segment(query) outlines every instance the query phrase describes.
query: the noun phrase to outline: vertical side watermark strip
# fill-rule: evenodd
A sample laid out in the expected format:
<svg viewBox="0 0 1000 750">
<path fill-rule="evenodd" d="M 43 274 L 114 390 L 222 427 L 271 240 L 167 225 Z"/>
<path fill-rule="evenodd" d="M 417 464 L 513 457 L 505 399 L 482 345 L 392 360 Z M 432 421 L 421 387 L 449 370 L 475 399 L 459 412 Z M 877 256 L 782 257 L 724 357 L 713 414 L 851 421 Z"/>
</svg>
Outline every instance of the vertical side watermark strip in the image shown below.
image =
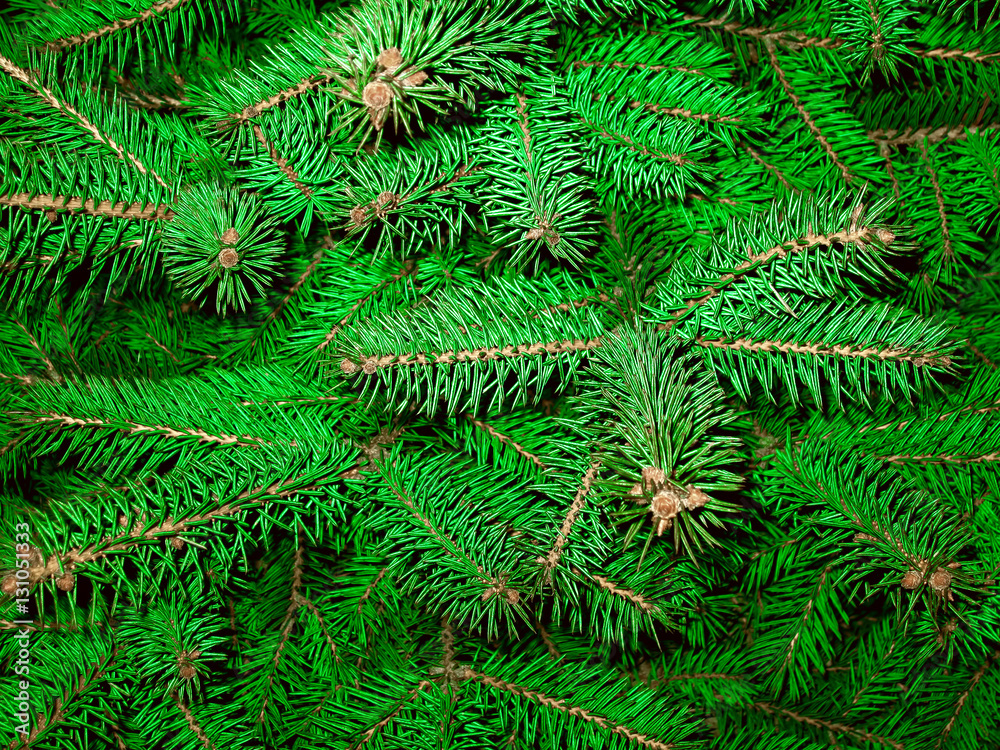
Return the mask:
<svg viewBox="0 0 1000 750">
<path fill-rule="evenodd" d="M 19 617 L 12 622 L 18 626 L 18 631 L 14 637 L 19 643 L 17 658 L 12 661 L 13 673 L 17 676 L 16 685 L 17 689 L 12 712 L 16 732 L 24 743 L 30 733 L 30 718 L 32 710 L 30 671 L 31 634 L 33 622 L 27 618 L 29 614 L 29 583 L 30 525 L 25 522 L 15 523 L 15 570 L 13 591 L 15 610 Z"/>
</svg>

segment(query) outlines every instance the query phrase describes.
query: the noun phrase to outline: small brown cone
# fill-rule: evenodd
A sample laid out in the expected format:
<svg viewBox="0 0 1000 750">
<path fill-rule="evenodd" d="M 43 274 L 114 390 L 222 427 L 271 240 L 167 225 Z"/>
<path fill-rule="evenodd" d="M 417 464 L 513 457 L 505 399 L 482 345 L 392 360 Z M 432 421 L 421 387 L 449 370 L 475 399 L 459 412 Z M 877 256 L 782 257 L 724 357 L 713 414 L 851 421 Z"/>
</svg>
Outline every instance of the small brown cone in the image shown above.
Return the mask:
<svg viewBox="0 0 1000 750">
<path fill-rule="evenodd" d="M 876 236 L 885 246 L 891 245 L 895 239 L 895 234 L 890 230 L 886 228 L 879 228 L 874 231 Z"/>
<path fill-rule="evenodd" d="M 350 220 L 356 227 L 361 225 L 367 220 L 367 213 L 364 206 L 354 206 L 350 212 Z"/>
<path fill-rule="evenodd" d="M 226 247 L 221 250 L 218 257 L 218 260 L 221 266 L 225 268 L 230 268 L 236 265 L 239 261 L 239 255 L 232 247 Z"/>
<path fill-rule="evenodd" d="M 59 589 L 65 592 L 69 592 L 73 589 L 75 584 L 73 573 L 66 572 L 64 575 L 57 579 L 56 584 Z"/>
<path fill-rule="evenodd" d="M 428 79 L 428 74 L 421 70 L 415 70 L 412 66 L 405 69 L 396 76 L 397 81 L 405 88 L 420 86 Z"/>
<path fill-rule="evenodd" d="M 362 94 L 362 99 L 365 105 L 371 109 L 376 110 L 383 110 L 389 106 L 393 97 L 393 90 L 385 81 L 375 80 L 367 84 Z"/>
<path fill-rule="evenodd" d="M 666 474 L 661 468 L 651 466 L 642 468 L 641 476 L 644 488 L 648 491 L 657 491 L 666 481 Z"/>
<path fill-rule="evenodd" d="M 953 579 L 953 574 L 948 570 L 943 568 L 939 568 L 930 575 L 929 582 L 934 591 L 940 593 L 947 591 Z"/>
<path fill-rule="evenodd" d="M 379 66 L 385 69 L 387 73 L 394 73 L 402 63 L 402 57 L 401 52 L 396 46 L 382 51 L 376 61 Z"/>
<path fill-rule="evenodd" d="M 902 577 L 901 586 L 906 589 L 911 590 L 918 588 L 920 586 L 922 577 L 919 571 L 911 569 Z"/>
<path fill-rule="evenodd" d="M 672 527 L 672 520 L 682 509 L 684 496 L 681 490 L 668 483 L 652 498 L 651 510 L 656 526 L 656 536 L 661 536 L 664 530 Z"/>
<path fill-rule="evenodd" d="M 684 500 L 684 504 L 687 509 L 692 509 L 705 506 L 710 499 L 708 495 L 692 485 L 687 485 L 687 496 Z"/>
</svg>

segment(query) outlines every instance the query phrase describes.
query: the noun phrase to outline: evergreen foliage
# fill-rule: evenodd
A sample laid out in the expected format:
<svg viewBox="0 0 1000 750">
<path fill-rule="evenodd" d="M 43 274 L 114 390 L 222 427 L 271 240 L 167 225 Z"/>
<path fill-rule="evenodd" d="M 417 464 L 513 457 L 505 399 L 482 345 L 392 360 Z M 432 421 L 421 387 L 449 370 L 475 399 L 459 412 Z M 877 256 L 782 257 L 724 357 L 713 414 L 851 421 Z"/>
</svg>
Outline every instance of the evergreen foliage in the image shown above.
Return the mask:
<svg viewBox="0 0 1000 750">
<path fill-rule="evenodd" d="M 1000 369 L 1000 3 L 960 0 L 681 0 L 226 0 L 12 0 L 0 13 L 0 660 L 0 743 L 7 748 L 361 748 L 938 749 L 1000 748 Z M 22 680 L 30 685 L 30 711 L 17 718 Z M 30 673 L 15 671 L 28 642 Z"/>
</svg>

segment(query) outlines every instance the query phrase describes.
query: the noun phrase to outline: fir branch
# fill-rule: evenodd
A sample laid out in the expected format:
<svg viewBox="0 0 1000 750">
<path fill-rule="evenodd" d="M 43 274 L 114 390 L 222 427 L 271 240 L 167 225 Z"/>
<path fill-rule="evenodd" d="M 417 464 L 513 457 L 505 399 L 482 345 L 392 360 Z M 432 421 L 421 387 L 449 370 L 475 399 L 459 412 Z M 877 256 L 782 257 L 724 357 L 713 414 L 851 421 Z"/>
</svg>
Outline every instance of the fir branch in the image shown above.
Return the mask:
<svg viewBox="0 0 1000 750">
<path fill-rule="evenodd" d="M 589 493 L 601 464 L 600 460 L 593 460 L 583 477 L 579 488 L 559 530 L 557 538 L 552 548 L 546 556 L 538 558 L 538 562 L 542 563 L 544 569 L 543 580 L 549 582 L 552 572 L 558 565 L 561 557 L 563 548 L 569 540 L 569 535 L 577 518 L 585 503 L 587 494 Z"/>
<path fill-rule="evenodd" d="M 108 136 L 104 134 L 82 114 L 68 104 L 59 100 L 51 90 L 35 80 L 28 70 L 23 69 L 17 66 L 7 58 L 0 55 L 0 68 L 9 75 L 32 89 L 38 96 L 55 109 L 66 114 L 78 125 L 92 136 L 95 140 L 111 149 L 119 159 L 130 162 L 142 175 L 150 175 L 163 187 L 169 190 L 170 185 L 154 171 L 149 169 L 133 154 L 127 151 Z"/>
<path fill-rule="evenodd" d="M 591 578 L 599 585 L 601 589 L 608 591 L 612 595 L 621 597 L 646 612 L 653 612 L 658 609 L 655 604 L 647 600 L 641 595 L 630 589 L 622 587 L 611 581 L 606 576 L 594 575 Z M 580 571 L 574 570 L 578 575 Z"/>
<path fill-rule="evenodd" d="M 37 377 L 30 375 L 0 373 L 0 379 L 13 383 L 15 382 L 24 387 L 30 387 L 38 382 Z"/>
<path fill-rule="evenodd" d="M 30 87 L 33 81 L 32 71 L 21 68 L 4 56 L 0 56 L 0 67 L 9 75 L 15 79 Z"/>
<path fill-rule="evenodd" d="M 645 748 L 652 750 L 674 750 L 676 745 L 659 741 L 591 712 L 580 706 L 567 703 L 566 699 L 557 699 L 547 696 L 543 693 L 508 682 L 494 676 L 485 674 L 466 668 L 465 677 L 479 682 L 497 691 L 513 694 L 530 700 L 548 708 L 553 709 L 583 720 L 632 741 Z"/>
<path fill-rule="evenodd" d="M 45 44 L 46 51 L 53 52 L 60 52 L 69 48 L 86 44 L 96 39 L 130 28 L 151 18 L 157 18 L 181 6 L 186 0 L 164 0 L 155 4 L 135 17 L 117 20 L 103 27 L 80 34 L 53 40 Z"/>
<path fill-rule="evenodd" d="M 331 650 L 332 657 L 336 663 L 341 661 L 336 644 L 333 639 L 325 619 L 320 611 L 311 600 L 306 599 L 302 602 L 316 618 L 326 641 Z"/>
<path fill-rule="evenodd" d="M 688 158 L 687 154 L 668 153 L 651 147 L 645 144 L 635 142 L 631 136 L 621 132 L 610 132 L 601 125 L 579 115 L 573 116 L 595 133 L 603 140 L 615 145 L 620 145 L 641 156 L 650 156 L 677 166 L 682 166 L 694 164 L 694 160 Z"/>
<path fill-rule="evenodd" d="M 399 423 L 393 429 L 384 428 L 377 434 L 359 446 L 360 452 L 357 461 L 357 466 L 341 474 L 340 478 L 358 480 L 363 479 L 360 471 L 372 472 L 377 471 L 377 461 L 383 457 L 385 447 L 392 446 L 406 428 L 405 423 Z"/>
<path fill-rule="evenodd" d="M 397 704 L 392 711 L 377 723 L 365 732 L 360 740 L 350 745 L 348 750 L 359 750 L 370 741 L 372 737 L 383 729 L 405 708 L 406 704 L 413 700 L 420 692 L 430 687 L 434 686 L 434 682 L 423 680 L 418 683 L 417 687 L 410 690 Z"/>
<path fill-rule="evenodd" d="M 385 575 L 388 570 L 388 566 L 383 566 L 380 570 L 378 575 L 366 588 L 362 595 L 359 599 L 357 607 L 357 613 L 360 614 L 363 608 L 364 604 L 369 598 L 374 587 L 378 585 Z"/>
<path fill-rule="evenodd" d="M 58 323 L 63 332 L 68 348 L 68 353 L 76 371 L 80 371 L 80 366 L 75 353 L 71 337 L 66 325 L 62 309 L 58 302 L 55 302 Z"/>
<path fill-rule="evenodd" d="M 695 200 L 707 202 L 717 202 L 726 205 L 740 205 L 740 202 L 727 198 L 722 197 L 710 198 L 702 194 L 693 192 L 687 193 L 687 197 Z"/>
<path fill-rule="evenodd" d="M 453 174 L 449 180 L 441 185 L 429 189 L 430 194 L 434 194 L 449 191 L 454 184 L 460 179 L 472 174 L 482 171 L 486 167 L 478 166 L 461 165 Z M 443 173 L 438 176 L 439 180 L 445 178 Z"/>
<path fill-rule="evenodd" d="M 535 625 L 542 640 L 550 656 L 556 661 L 564 664 L 565 660 L 560 653 L 558 648 L 547 631 L 538 619 L 535 620 Z"/>
<path fill-rule="evenodd" d="M 930 50 L 910 47 L 908 50 L 917 56 L 929 59 L 939 58 L 940 59 L 951 59 L 960 58 L 981 64 L 994 59 L 1000 57 L 1000 52 L 990 53 L 982 53 L 980 49 L 968 50 L 953 48 L 938 47 Z"/>
<path fill-rule="evenodd" d="M 650 103 L 633 100 L 629 100 L 624 103 L 628 109 L 636 109 L 641 108 L 650 112 L 678 117 L 706 123 L 744 123 L 744 118 L 709 112 L 698 112 L 681 107 L 672 107 L 657 103 Z M 603 100 L 611 102 L 617 100 L 613 94 L 607 94 L 603 96 Z M 594 101 L 602 101 L 602 95 L 598 93 L 594 93 Z"/>
<path fill-rule="evenodd" d="M 235 516 L 252 507 L 266 504 L 273 497 L 282 498 L 317 488 L 319 483 L 296 489 L 283 489 L 297 483 L 302 474 L 294 478 L 244 491 L 231 500 L 208 512 L 177 520 L 171 518 L 145 529 L 142 520 L 128 533 L 115 536 L 105 536 L 101 541 L 85 546 L 51 554 L 47 560 L 38 562 L 28 567 L 30 584 L 35 584 L 60 576 L 64 570 L 73 571 L 79 566 L 97 562 L 116 552 L 130 551 L 135 546 L 162 536 L 175 536 L 210 521 Z"/>
<path fill-rule="evenodd" d="M 944 355 L 936 355 L 889 347 L 880 349 L 875 347 L 862 348 L 855 346 L 827 346 L 819 342 L 807 343 L 772 341 L 754 341 L 744 338 L 740 338 L 730 341 L 725 339 L 707 340 L 700 336 L 694 341 L 698 346 L 751 352 L 762 351 L 766 352 L 777 351 L 817 356 L 838 356 L 909 362 L 915 366 L 947 367 L 951 365 L 951 358 Z"/>
<path fill-rule="evenodd" d="M 397 193 L 390 190 L 383 190 L 369 202 L 352 206 L 349 213 L 348 233 L 352 234 L 371 226 L 378 220 L 384 219 L 388 212 L 403 208 L 409 202 L 418 201 L 423 194 L 433 195 L 449 191 L 457 181 L 482 169 L 481 167 L 468 167 L 462 164 L 445 183 L 436 187 L 430 187 L 434 182 L 418 185 L 403 193 Z M 437 182 L 444 179 L 445 173 L 438 173 Z"/>
<path fill-rule="evenodd" d="M 577 70 L 581 69 L 592 68 L 608 67 L 625 70 L 648 70 L 656 72 L 667 70 L 672 70 L 678 72 L 688 73 L 694 75 L 704 75 L 704 72 L 699 70 L 685 67 L 665 65 L 653 65 L 642 63 L 629 63 L 618 61 L 589 61 L 575 60 L 571 65 L 572 68 Z"/>
<path fill-rule="evenodd" d="M 894 638 L 884 656 L 880 655 L 878 667 L 866 676 L 864 683 L 854 692 L 850 703 L 841 714 L 841 717 L 846 717 L 857 705 L 859 699 L 865 691 L 870 689 L 876 682 L 876 677 L 886 672 L 886 665 L 896 649 L 898 643 L 898 639 Z"/>
<path fill-rule="evenodd" d="M 802 103 L 801 99 L 796 95 L 783 70 L 779 64 L 774 43 L 768 40 L 766 48 L 772 67 L 776 73 L 783 88 L 804 121 L 815 138 L 826 152 L 831 160 L 841 173 L 848 185 L 856 179 L 843 161 L 838 155 Z"/>
<path fill-rule="evenodd" d="M 61 697 L 56 698 L 51 708 L 52 714 L 50 718 L 40 712 L 36 716 L 36 725 L 27 735 L 23 735 L 21 739 L 11 741 L 7 746 L 8 750 L 27 750 L 37 741 L 42 739 L 46 731 L 58 724 L 68 720 L 73 702 L 100 684 L 114 667 L 118 666 L 117 660 L 119 648 L 118 643 L 113 643 L 109 654 L 100 654 L 95 662 L 90 662 L 79 677 L 68 690 L 64 690 Z M 90 670 L 94 670 L 92 674 L 87 675 Z"/>
<path fill-rule="evenodd" d="M 443 667 L 446 674 L 450 675 L 454 669 L 455 661 L 454 636 L 454 631 L 451 622 L 447 615 L 442 616 L 442 649 L 443 653 L 442 662 Z"/>
<path fill-rule="evenodd" d="M 960 696 L 956 704 L 955 709 L 936 744 L 936 748 L 940 749 L 950 733 L 970 694 L 982 679 L 987 670 L 1000 658 L 1000 650 L 994 650 L 987 658 L 972 677 L 968 687 Z"/>
<path fill-rule="evenodd" d="M 800 191 L 792 186 L 787 179 L 777 167 L 765 161 L 758 151 L 757 151 L 747 144 L 741 141 L 740 146 L 750 155 L 752 159 L 763 167 L 769 172 L 773 174 L 785 188 L 794 193 L 799 193 Z"/>
<path fill-rule="evenodd" d="M 573 309 L 579 309 L 596 302 L 608 302 L 612 301 L 612 297 L 602 292 L 596 295 L 593 295 L 566 303 L 561 303 L 547 306 L 532 314 L 532 319 L 538 319 L 542 313 L 567 312 Z"/>
<path fill-rule="evenodd" d="M 617 245 L 622 246 L 622 238 L 617 225 L 617 213 L 616 209 L 611 209 L 610 213 L 605 215 L 603 221 L 608 228 L 611 237 Z"/>
<path fill-rule="evenodd" d="M 752 561 L 765 554 L 780 550 L 799 543 L 801 540 L 800 536 L 780 541 L 764 549 L 758 550 L 752 553 L 748 559 Z M 769 455 L 773 455 L 774 451 Z M 859 519 L 857 519 L 860 524 Z"/>
<path fill-rule="evenodd" d="M 323 248 L 321 247 L 313 254 L 312 259 L 307 267 L 299 276 L 279 303 L 272 310 L 264 321 L 264 325 L 277 318 L 288 303 L 309 277 L 324 257 Z"/>
<path fill-rule="evenodd" d="M 895 199 L 902 205 L 904 203 L 901 196 L 899 181 L 895 173 L 891 156 L 889 144 L 883 141 L 879 146 L 880 152 L 884 159 L 887 173 L 891 182 Z"/>
<path fill-rule="evenodd" d="M 304 562 L 305 535 L 300 524 L 296 526 L 299 539 L 295 547 L 294 557 L 292 567 L 292 575 L 290 599 L 280 627 L 280 636 L 268 669 L 268 676 L 266 685 L 263 689 L 263 699 L 261 708 L 256 719 L 258 723 L 263 723 L 265 719 L 265 711 L 270 699 L 270 693 L 281 658 L 297 620 L 298 611 L 306 599 L 299 593 L 302 585 Z"/>
<path fill-rule="evenodd" d="M 0 456 L 1 456 L 13 450 L 21 442 L 24 437 L 24 433 L 13 437 L 6 443 L 0 447 Z"/>
<path fill-rule="evenodd" d="M 813 613 L 814 603 L 825 585 L 828 576 L 833 569 L 833 565 L 827 565 L 822 570 L 815 585 L 813 594 L 806 603 L 801 616 L 798 620 L 792 637 L 785 648 L 785 654 L 782 662 L 777 671 L 781 674 L 789 670 L 790 665 L 792 665 L 796 647 L 803 630 Z"/>
<path fill-rule="evenodd" d="M 450 689 L 455 689 L 463 677 L 465 668 L 457 664 L 454 643 L 454 628 L 447 614 L 442 616 L 441 621 L 442 660 L 440 667 L 431 667 L 430 673 L 436 675 L 433 680 L 438 683 L 443 683 Z"/>
<path fill-rule="evenodd" d="M 191 107 L 192 103 L 186 100 L 177 98 L 166 94 L 156 94 L 138 89 L 129 81 L 120 75 L 116 75 L 115 80 L 119 86 L 117 93 L 127 99 L 133 104 L 143 109 L 152 110 L 169 109 L 182 109 Z"/>
<path fill-rule="evenodd" d="M 159 348 L 167 354 L 171 359 L 175 363 L 179 364 L 181 362 L 174 353 L 168 348 L 160 342 L 155 339 L 149 332 L 146 332 L 146 336 L 153 342 L 155 346 Z"/>
<path fill-rule="evenodd" d="M 968 405 L 959 409 L 946 412 L 935 417 L 935 421 L 942 422 L 958 414 L 985 414 L 994 411 L 1000 410 L 1000 398 L 985 406 L 977 408 L 975 404 Z M 878 431 L 893 430 L 897 431 L 902 430 L 914 420 L 902 420 L 884 423 L 876 426 L 865 425 L 858 430 L 859 435 L 864 434 L 870 430 Z M 831 433 L 827 433 L 822 439 L 828 438 Z"/>
<path fill-rule="evenodd" d="M 382 471 L 382 476 L 397 499 L 405 506 L 427 531 L 427 533 L 439 543 L 442 550 L 448 555 L 464 563 L 468 568 L 478 570 L 477 580 L 485 586 L 481 596 L 484 603 L 494 597 L 501 597 L 511 604 L 516 604 L 520 597 L 520 591 L 506 585 L 506 577 L 502 575 L 498 578 L 489 574 L 466 553 L 460 544 L 434 525 L 428 517 L 418 509 L 413 501 L 406 493 L 404 488 L 396 486 Z"/>
<path fill-rule="evenodd" d="M 992 123 L 987 125 L 957 125 L 953 126 L 943 125 L 935 128 L 927 127 L 908 129 L 902 132 L 895 129 L 880 129 L 865 131 L 869 138 L 881 145 L 895 148 L 923 143 L 932 144 L 947 141 L 964 141 L 969 133 L 977 133 L 993 131 L 1000 129 L 1000 123 Z"/>
<path fill-rule="evenodd" d="M 941 232 L 944 249 L 944 258 L 946 262 L 955 262 L 955 252 L 952 247 L 948 223 L 948 219 L 943 196 L 936 172 L 931 164 L 925 140 L 918 143 L 922 160 L 929 174 L 936 201 L 941 223 Z"/>
<path fill-rule="evenodd" d="M 259 125 L 254 125 L 253 130 L 256 138 L 263 146 L 265 150 L 282 172 L 306 198 L 311 198 L 313 194 L 313 190 L 301 182 L 298 175 L 292 168 L 288 166 L 288 160 L 280 156 L 275 146 L 268 142 Z"/>
<path fill-rule="evenodd" d="M 835 50 L 843 45 L 843 40 L 828 38 L 811 37 L 802 32 L 794 31 L 787 31 L 766 27 L 756 27 L 746 26 L 740 21 L 728 21 L 725 17 L 719 18 L 708 18 L 698 15 L 684 14 L 684 20 L 693 22 L 695 27 L 716 29 L 737 35 L 749 37 L 767 44 L 771 44 L 778 41 L 793 49 L 797 49 L 802 47 Z"/>
<path fill-rule="evenodd" d="M 197 428 L 176 428 L 160 425 L 145 425 L 124 421 L 129 428 L 127 431 L 133 434 L 153 432 L 161 434 L 169 438 L 197 437 L 199 442 L 240 447 L 257 447 L 274 444 L 261 438 L 247 435 L 219 434 L 212 434 Z M 102 428 L 120 430 L 120 425 L 97 418 L 81 418 L 70 415 L 47 412 L 41 412 L 31 422 L 35 424 L 57 424 L 72 426 Z M 295 441 L 288 441 L 288 445 L 296 447 Z"/>
<path fill-rule="evenodd" d="M 237 403 L 243 406 L 254 406 L 271 404 L 277 406 L 292 404 L 315 404 L 325 402 L 330 402 L 344 400 L 349 404 L 357 403 L 357 399 L 353 399 L 345 396 L 323 396 L 321 397 L 313 398 L 282 400 L 273 401 L 267 400 L 242 400 Z"/>
<path fill-rule="evenodd" d="M 194 716 L 190 708 L 180 697 L 175 690 L 172 695 L 174 699 L 176 707 L 180 710 L 183 715 L 188 728 L 195 734 L 207 750 L 211 749 L 214 750 L 216 746 L 209 738 Z"/>
<path fill-rule="evenodd" d="M 1000 398 L 984 406 L 973 403 L 958 409 L 930 416 L 932 422 L 941 423 L 960 415 L 984 414 L 1000 411 Z M 905 419 L 886 422 L 876 425 L 864 425 L 859 428 L 853 428 L 854 436 L 859 438 L 869 433 L 877 432 L 898 433 L 912 424 L 919 430 L 921 420 Z M 834 429 L 817 436 L 820 441 L 831 442 L 831 438 L 842 440 L 846 439 L 843 431 Z M 787 448 L 794 453 L 802 449 L 810 438 L 810 433 L 806 432 L 802 437 L 791 442 Z M 851 516 L 859 527 L 868 532 L 884 534 L 876 525 L 868 529 L 856 514 L 849 513 L 846 507 L 841 504 L 845 513 Z M 775 455 L 786 446 L 777 446 L 757 458 L 759 459 Z M 889 460 L 889 454 L 881 457 L 874 453 L 861 451 L 859 455 L 871 455 L 882 460 Z M 902 553 L 902 546 L 890 536 L 886 539 L 890 545 L 898 548 Z M 897 458 L 897 463 L 902 463 L 908 456 L 900 454 Z M 907 558 L 915 565 L 919 561 L 915 558 Z M 934 457 L 924 455 L 925 459 Z M 762 459 L 759 465 L 764 465 Z M 951 462 L 941 461 L 946 464 Z"/>
<path fill-rule="evenodd" d="M 10 205 L 30 209 L 50 211 L 55 210 L 66 210 L 72 213 L 135 220 L 155 221 L 173 219 L 174 213 L 167 204 L 156 205 L 119 202 L 115 203 L 105 200 L 98 202 L 93 199 L 86 199 L 56 195 L 45 195 L 25 193 L 0 194 L 0 205 Z"/>
<path fill-rule="evenodd" d="M 417 264 L 411 260 L 406 260 L 400 271 L 380 283 L 368 294 L 357 301 L 352 306 L 339 322 L 327 333 L 324 339 L 316 348 L 317 353 L 322 352 L 336 336 L 357 309 L 387 287 L 402 279 L 415 274 L 417 270 Z"/>
<path fill-rule="evenodd" d="M 996 370 L 998 365 L 995 363 L 985 355 L 974 345 L 970 339 L 967 339 L 967 343 L 969 347 L 973 352 L 975 356 L 991 369 Z"/>
<path fill-rule="evenodd" d="M 30 261 L 36 261 L 42 264 L 49 265 L 55 260 L 54 256 L 48 255 L 33 256 L 16 261 L 0 263 L 0 270 L 9 273 L 13 273 L 26 266 L 30 266 Z"/>
<path fill-rule="evenodd" d="M 538 457 L 532 454 L 510 438 L 510 437 L 499 432 L 490 424 L 476 418 L 473 414 L 467 412 L 463 415 L 474 425 L 502 443 L 510 446 L 520 455 L 533 463 L 543 470 L 547 467 Z"/>
<path fill-rule="evenodd" d="M 249 105 L 240 112 L 229 114 L 227 119 L 216 124 L 218 130 L 225 130 L 234 126 L 241 126 L 253 118 L 257 117 L 268 109 L 296 97 L 315 90 L 334 81 L 337 77 L 332 74 L 325 75 L 317 74 L 310 78 L 304 78 L 296 85 L 278 92 L 270 97 L 253 105 Z"/>
<path fill-rule="evenodd" d="M 438 364 L 453 364 L 457 362 L 482 361 L 546 354 L 558 354 L 568 352 L 580 352 L 595 349 L 601 345 L 601 338 L 540 342 L 526 344 L 485 347 L 472 350 L 445 351 L 436 353 L 427 353 L 423 352 L 366 356 L 360 357 L 357 364 L 346 358 L 341 361 L 341 370 L 346 374 L 353 374 L 361 371 L 367 374 L 372 374 L 377 370 L 391 367 Z"/>
<path fill-rule="evenodd" d="M 682 680 L 715 679 L 734 681 L 746 680 L 746 675 L 735 675 L 717 672 L 705 673 L 677 674 L 673 674 L 668 677 L 661 672 L 661 677 L 659 681 L 653 680 L 649 686 L 655 688 L 662 684 L 667 684 L 673 681 Z"/>
<path fill-rule="evenodd" d="M 15 317 L 14 322 L 24 333 L 31 345 L 37 352 L 45 364 L 46 373 L 51 381 L 58 384 L 65 383 L 65 378 L 56 369 L 52 361 L 33 334 L 29 332 L 22 322 Z"/>
<path fill-rule="evenodd" d="M 772 27 L 760 27 L 746 26 L 740 21 L 729 21 L 726 17 L 718 18 L 708 18 L 698 15 L 686 14 L 682 17 L 697 27 L 724 31 L 739 36 L 749 37 L 759 42 L 770 44 L 779 43 L 794 51 L 804 48 L 814 48 L 830 50 L 844 49 L 849 50 L 854 49 L 845 44 L 844 40 L 836 38 L 810 36 L 800 31 L 783 30 Z M 1000 53 L 992 53 L 982 54 L 980 49 L 972 50 L 964 50 L 955 48 L 939 47 L 929 50 L 915 45 L 908 45 L 904 48 L 910 53 L 920 57 L 946 59 L 962 58 L 977 63 L 984 63 L 1000 56 Z"/>
<path fill-rule="evenodd" d="M 524 94 L 519 92 L 516 96 L 517 101 L 516 112 L 519 118 L 519 125 L 523 135 L 523 142 L 526 162 L 530 165 L 532 160 L 531 145 L 531 135 L 526 110 L 526 98 Z M 529 169 L 528 176 L 530 180 L 531 175 Z"/>
<path fill-rule="evenodd" d="M 904 745 L 900 742 L 843 724 L 805 715 L 794 711 L 765 702 L 755 701 L 749 705 L 754 708 L 769 714 L 783 717 L 812 726 L 849 735 L 863 741 L 870 742 L 891 747 L 895 750 L 905 750 Z"/>
<path fill-rule="evenodd" d="M 994 451 L 987 453 L 949 454 L 900 454 L 875 457 L 881 460 L 899 464 L 909 462 L 914 462 L 924 465 L 964 465 L 1000 461 L 1000 451 Z"/>
<path fill-rule="evenodd" d="M 867 226 L 827 236 L 822 234 L 809 234 L 792 241 L 786 242 L 750 257 L 734 268 L 733 272 L 722 275 L 714 285 L 705 287 L 702 291 L 703 296 L 687 300 L 683 308 L 669 314 L 675 319 L 666 323 L 657 324 L 657 330 L 670 331 L 679 320 L 692 310 L 718 296 L 723 287 L 775 258 L 783 259 L 790 253 L 802 252 L 817 245 L 827 246 L 836 243 L 863 243 L 884 235 L 886 230 Z"/>
</svg>

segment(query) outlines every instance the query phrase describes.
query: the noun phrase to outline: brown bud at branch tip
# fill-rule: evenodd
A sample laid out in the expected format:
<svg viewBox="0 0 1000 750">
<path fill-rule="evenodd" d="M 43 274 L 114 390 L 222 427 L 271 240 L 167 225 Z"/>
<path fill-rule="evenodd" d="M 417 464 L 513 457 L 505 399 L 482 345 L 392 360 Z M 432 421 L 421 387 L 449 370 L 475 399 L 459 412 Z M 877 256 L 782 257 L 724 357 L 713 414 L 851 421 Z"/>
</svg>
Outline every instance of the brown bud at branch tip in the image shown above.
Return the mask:
<svg viewBox="0 0 1000 750">
<path fill-rule="evenodd" d="M 365 105 L 372 109 L 379 110 L 387 108 L 391 102 L 393 97 L 393 92 L 391 87 L 383 81 L 376 80 L 367 84 L 362 94 L 362 99 Z"/>
<path fill-rule="evenodd" d="M 230 268 L 236 265 L 239 261 L 239 255 L 232 247 L 226 247 L 219 253 L 218 260 L 221 266 L 225 268 Z"/>
</svg>

